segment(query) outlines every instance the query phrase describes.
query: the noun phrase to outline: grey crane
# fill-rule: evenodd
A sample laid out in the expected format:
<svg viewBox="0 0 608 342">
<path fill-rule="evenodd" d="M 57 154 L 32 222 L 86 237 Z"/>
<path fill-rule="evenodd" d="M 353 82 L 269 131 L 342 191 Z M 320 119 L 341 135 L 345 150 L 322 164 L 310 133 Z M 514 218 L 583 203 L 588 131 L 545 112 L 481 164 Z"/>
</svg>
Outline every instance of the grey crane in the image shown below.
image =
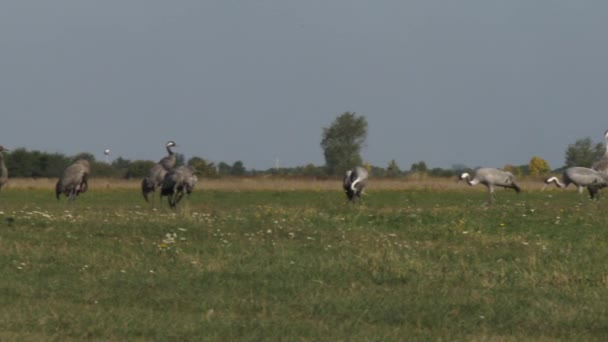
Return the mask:
<svg viewBox="0 0 608 342">
<path fill-rule="evenodd" d="M 90 174 L 90 167 L 89 162 L 85 159 L 78 159 L 64 170 L 56 185 L 55 191 L 57 200 L 59 200 L 62 193 L 69 198 L 69 201 L 73 202 L 80 193 L 85 193 L 88 189 L 88 178 Z"/>
<path fill-rule="evenodd" d="M 606 130 L 604 136 L 604 155 L 601 157 L 595 162 L 593 164 L 591 168 L 594 170 L 604 173 L 608 174 L 608 130 Z"/>
<path fill-rule="evenodd" d="M 0 145 L 0 192 L 2 188 L 8 181 L 8 172 L 4 159 L 3 151 L 8 151 L 10 150 L 4 147 L 5 146 Z"/>
<path fill-rule="evenodd" d="M 589 194 L 592 199 L 596 198 L 600 189 L 608 186 L 608 175 L 604 173 L 589 168 L 581 167 L 570 167 L 563 171 L 562 177 L 563 181 L 561 181 L 556 177 L 551 177 L 545 180 L 546 185 L 553 183 L 560 188 L 566 188 L 568 185 L 573 184 L 577 187 L 579 194 L 582 194 L 584 188 L 588 189 Z"/>
<path fill-rule="evenodd" d="M 195 175 L 196 169 L 192 166 L 187 165 L 182 165 L 167 172 L 163 180 L 161 187 L 161 192 L 160 196 L 167 196 L 170 207 L 175 207 L 181 200 L 185 194 L 190 195 L 194 188 L 198 180 L 197 176 Z"/>
<path fill-rule="evenodd" d="M 360 199 L 365 188 L 367 184 L 368 172 L 364 167 L 358 166 L 350 170 L 346 171 L 345 175 L 343 179 L 343 188 L 349 201 L 354 202 L 358 199 Z"/>
<path fill-rule="evenodd" d="M 521 190 L 520 186 L 516 182 L 514 175 L 512 173 L 495 168 L 480 168 L 476 170 L 475 169 L 473 177 L 465 172 L 460 175 L 460 180 L 464 180 L 471 186 L 482 184 L 487 187 L 489 195 L 489 204 L 493 204 L 494 198 L 494 190 L 496 186 L 501 187 L 514 189 L 518 194 Z"/>
<path fill-rule="evenodd" d="M 174 147 L 178 147 L 174 141 L 168 141 L 165 146 L 168 153 L 168 155 L 164 157 L 149 170 L 148 174 L 142 181 L 141 187 L 142 189 L 142 193 L 147 203 L 149 200 L 148 196 L 151 192 L 155 192 L 156 189 L 162 184 L 165 174 L 175 166 L 176 162 L 176 157 L 174 153 L 171 148 Z"/>
</svg>

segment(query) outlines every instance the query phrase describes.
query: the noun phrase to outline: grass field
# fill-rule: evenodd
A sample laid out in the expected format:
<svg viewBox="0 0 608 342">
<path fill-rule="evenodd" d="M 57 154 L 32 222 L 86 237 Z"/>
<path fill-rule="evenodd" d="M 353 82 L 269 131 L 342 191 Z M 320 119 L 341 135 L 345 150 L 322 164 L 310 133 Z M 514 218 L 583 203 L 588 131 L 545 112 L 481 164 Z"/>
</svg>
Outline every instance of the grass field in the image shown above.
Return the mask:
<svg viewBox="0 0 608 342">
<path fill-rule="evenodd" d="M 260 186 L 252 179 L 233 186 L 205 181 L 175 212 L 164 203 L 156 209 L 146 205 L 134 181 L 121 184 L 100 180 L 73 205 L 53 199 L 52 181 L 14 180 L 0 195 L 0 341 L 82 340 L 380 340 L 606 340 L 608 336 L 608 197 L 593 202 L 571 191 L 538 191 L 539 186 L 530 184 L 522 194 L 499 190 L 494 207 L 483 206 L 487 198 L 484 187 L 472 188 L 450 181 L 397 187 L 372 181 L 363 203 L 348 205 L 337 181 L 271 184 Z"/>
</svg>

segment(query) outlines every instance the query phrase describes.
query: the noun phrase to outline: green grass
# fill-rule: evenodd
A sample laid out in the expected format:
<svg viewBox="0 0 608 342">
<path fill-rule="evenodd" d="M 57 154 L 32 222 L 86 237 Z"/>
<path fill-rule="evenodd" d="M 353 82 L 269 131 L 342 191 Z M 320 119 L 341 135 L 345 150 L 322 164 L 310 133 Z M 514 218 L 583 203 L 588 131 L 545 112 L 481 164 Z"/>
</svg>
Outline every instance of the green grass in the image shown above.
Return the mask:
<svg viewBox="0 0 608 342">
<path fill-rule="evenodd" d="M 0 326 L 0 340 L 56 340 L 77 339 L 126 340 L 482 340 L 606 340 L 608 336 L 608 228 L 608 202 L 583 200 L 574 192 L 531 192 L 519 194 L 499 190 L 495 207 L 485 207 L 486 195 L 484 191 L 399 191 L 371 192 L 362 204 L 349 205 L 341 192 L 304 191 L 196 192 L 176 211 L 169 210 L 165 202 L 157 211 L 146 205 L 137 190 L 90 191 L 71 204 L 55 201 L 52 192 L 36 190 L 11 190 L 0 193 Z"/>
</svg>

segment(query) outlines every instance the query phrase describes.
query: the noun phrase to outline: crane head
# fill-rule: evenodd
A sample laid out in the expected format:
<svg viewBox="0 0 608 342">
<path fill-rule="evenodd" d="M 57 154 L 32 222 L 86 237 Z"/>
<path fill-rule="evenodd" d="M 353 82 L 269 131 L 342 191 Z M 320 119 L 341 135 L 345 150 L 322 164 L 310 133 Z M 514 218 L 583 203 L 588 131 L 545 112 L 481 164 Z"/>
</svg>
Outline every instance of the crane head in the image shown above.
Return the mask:
<svg viewBox="0 0 608 342">
<path fill-rule="evenodd" d="M 166 143 L 166 147 L 177 147 L 176 143 L 173 141 L 169 141 Z"/>
<path fill-rule="evenodd" d="M 471 176 L 467 173 L 466 172 L 462 173 L 459 177 L 460 180 L 463 180 L 468 178 Z"/>
</svg>

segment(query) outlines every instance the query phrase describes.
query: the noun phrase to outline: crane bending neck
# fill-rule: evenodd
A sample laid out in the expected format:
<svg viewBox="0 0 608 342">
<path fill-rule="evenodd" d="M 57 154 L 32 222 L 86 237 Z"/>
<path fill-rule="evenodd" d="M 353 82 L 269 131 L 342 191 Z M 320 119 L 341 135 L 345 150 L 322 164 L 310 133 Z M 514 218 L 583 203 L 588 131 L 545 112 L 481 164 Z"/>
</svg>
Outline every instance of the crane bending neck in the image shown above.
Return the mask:
<svg viewBox="0 0 608 342">
<path fill-rule="evenodd" d="M 358 178 L 351 184 L 351 189 L 352 191 L 356 191 L 356 187 L 355 189 L 356 184 L 360 182 L 361 180 L 362 179 Z"/>
<path fill-rule="evenodd" d="M 557 177 L 552 177 L 546 180 L 547 184 L 554 183 L 560 188 L 565 188 L 566 186 L 565 184 L 560 181 Z"/>
<path fill-rule="evenodd" d="M 467 173 L 463 173 L 461 177 L 462 179 L 466 181 L 468 185 L 473 186 L 479 183 L 479 181 L 475 179 L 472 180 L 470 175 Z"/>
</svg>

